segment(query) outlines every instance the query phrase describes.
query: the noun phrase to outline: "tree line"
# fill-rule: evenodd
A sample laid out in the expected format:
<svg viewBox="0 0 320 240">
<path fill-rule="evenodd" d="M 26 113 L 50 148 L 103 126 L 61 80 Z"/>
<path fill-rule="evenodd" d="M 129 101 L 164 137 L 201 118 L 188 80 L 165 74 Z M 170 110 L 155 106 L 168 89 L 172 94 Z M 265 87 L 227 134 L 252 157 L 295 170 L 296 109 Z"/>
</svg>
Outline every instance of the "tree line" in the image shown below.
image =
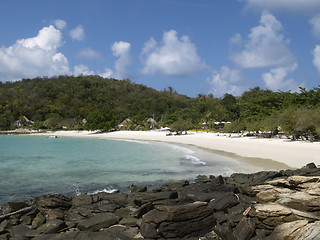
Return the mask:
<svg viewBox="0 0 320 240">
<path fill-rule="evenodd" d="M 227 93 L 221 98 L 217 98 L 210 94 L 200 94 L 193 98 L 179 94 L 171 87 L 160 91 L 126 80 L 109 79 L 98 76 L 59 76 L 50 78 L 41 77 L 13 82 L 0 83 L 0 130 L 8 130 L 20 127 L 28 127 L 36 129 L 69 129 L 104 130 L 108 131 L 120 127 L 130 130 L 146 130 L 154 126 L 156 121 L 158 127 L 168 126 L 175 130 L 201 129 L 200 128 L 212 129 L 216 131 L 241 132 L 245 131 L 262 133 L 269 137 L 280 132 L 294 139 L 301 138 L 312 140 L 320 139 L 320 88 L 314 88 L 308 91 L 302 87 L 299 93 L 285 92 L 275 92 L 256 87 L 245 92 L 240 96 L 236 97 Z M 219 124 L 227 121 L 229 124 Z"/>
</svg>

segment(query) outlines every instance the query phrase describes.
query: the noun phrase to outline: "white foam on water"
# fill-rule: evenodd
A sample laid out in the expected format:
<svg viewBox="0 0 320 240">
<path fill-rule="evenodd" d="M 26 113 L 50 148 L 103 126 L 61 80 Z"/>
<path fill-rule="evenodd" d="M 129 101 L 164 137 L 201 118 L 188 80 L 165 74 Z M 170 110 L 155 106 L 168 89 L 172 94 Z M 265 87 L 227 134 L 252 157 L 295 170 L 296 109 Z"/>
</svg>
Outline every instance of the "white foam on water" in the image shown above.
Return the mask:
<svg viewBox="0 0 320 240">
<path fill-rule="evenodd" d="M 206 163 L 202 161 L 198 158 L 194 156 L 190 155 L 186 155 L 185 158 L 186 160 L 190 160 L 193 164 L 198 165 L 206 165 Z"/>
<path fill-rule="evenodd" d="M 118 192 L 118 189 L 112 188 L 106 188 L 102 190 L 97 190 L 93 192 L 88 193 L 88 195 L 94 195 L 100 193 L 113 193 Z"/>
<path fill-rule="evenodd" d="M 128 142 L 132 143 L 145 144 L 150 144 L 150 142 L 138 140 L 124 139 L 111 139 L 115 141 Z"/>
<path fill-rule="evenodd" d="M 78 196 L 82 194 L 80 190 L 79 186 L 73 184 L 72 188 L 74 193 L 75 193 L 76 196 Z"/>
<path fill-rule="evenodd" d="M 226 171 L 224 171 L 221 175 L 224 177 L 228 177 L 232 175 L 234 173 L 236 173 L 230 169 Z"/>
<path fill-rule="evenodd" d="M 172 149 L 178 151 L 183 152 L 187 154 L 189 154 L 189 155 L 194 153 L 194 151 L 190 149 L 176 145 L 168 144 Z"/>
</svg>

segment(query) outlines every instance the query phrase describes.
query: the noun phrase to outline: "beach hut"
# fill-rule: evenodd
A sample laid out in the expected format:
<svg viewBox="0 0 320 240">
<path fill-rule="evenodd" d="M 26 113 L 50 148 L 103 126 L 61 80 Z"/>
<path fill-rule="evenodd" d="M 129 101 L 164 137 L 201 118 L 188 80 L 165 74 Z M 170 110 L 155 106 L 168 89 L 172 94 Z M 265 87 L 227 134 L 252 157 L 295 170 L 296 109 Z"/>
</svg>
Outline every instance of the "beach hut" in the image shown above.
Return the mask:
<svg viewBox="0 0 320 240">
<path fill-rule="evenodd" d="M 20 117 L 17 121 L 15 121 L 13 125 L 16 127 L 30 126 L 34 124 L 34 122 L 30 120 L 25 116 Z"/>
<path fill-rule="evenodd" d="M 128 125 L 133 121 L 129 118 L 126 118 L 125 120 L 118 125 L 119 129 L 123 129 L 123 128 Z"/>
<path fill-rule="evenodd" d="M 148 118 L 147 121 L 150 125 L 150 129 L 155 129 L 158 124 L 153 118 Z"/>
</svg>

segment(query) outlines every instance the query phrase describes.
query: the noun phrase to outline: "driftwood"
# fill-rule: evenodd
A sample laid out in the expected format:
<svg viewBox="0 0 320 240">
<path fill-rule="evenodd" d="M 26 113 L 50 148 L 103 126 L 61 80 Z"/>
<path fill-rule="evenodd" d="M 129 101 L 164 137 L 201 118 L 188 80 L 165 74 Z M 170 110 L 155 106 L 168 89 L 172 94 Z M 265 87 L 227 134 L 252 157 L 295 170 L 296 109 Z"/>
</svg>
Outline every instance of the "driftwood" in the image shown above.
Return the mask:
<svg viewBox="0 0 320 240">
<path fill-rule="evenodd" d="M 26 207 L 24 208 L 23 208 L 14 212 L 8 213 L 9 214 L 0 215 L 0 221 L 1 221 L 7 218 L 8 217 L 12 216 L 13 215 L 19 214 L 23 214 L 28 212 L 32 210 L 32 207 Z"/>
</svg>

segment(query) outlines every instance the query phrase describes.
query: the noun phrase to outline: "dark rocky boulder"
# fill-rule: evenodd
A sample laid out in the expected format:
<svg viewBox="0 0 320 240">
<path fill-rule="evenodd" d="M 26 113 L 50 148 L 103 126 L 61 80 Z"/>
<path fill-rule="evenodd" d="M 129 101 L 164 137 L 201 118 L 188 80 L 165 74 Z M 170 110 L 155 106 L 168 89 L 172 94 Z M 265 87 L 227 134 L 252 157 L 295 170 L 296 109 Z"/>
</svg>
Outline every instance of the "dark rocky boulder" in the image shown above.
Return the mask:
<svg viewBox="0 0 320 240">
<path fill-rule="evenodd" d="M 161 201 L 172 199 L 176 199 L 178 197 L 178 193 L 175 191 L 164 191 L 162 192 L 140 192 L 142 193 L 135 192 L 129 195 L 128 198 L 128 202 L 134 205 L 141 206 L 144 204 L 149 203 L 155 203 L 160 202 L 161 205 Z"/>
<path fill-rule="evenodd" d="M 35 199 L 35 205 L 36 205 L 38 209 L 42 209 L 59 208 L 68 209 L 72 206 L 71 199 L 65 196 L 58 194 L 50 195 L 50 194 L 48 195 L 44 195 L 39 197 Z"/>
<path fill-rule="evenodd" d="M 225 192 L 216 192 L 215 194 L 215 198 L 214 198 L 210 201 L 209 206 L 216 211 L 226 211 L 227 209 L 239 204 L 240 200 L 239 198 L 236 194 L 229 192 L 223 193 Z"/>
<path fill-rule="evenodd" d="M 78 224 L 77 228 L 82 231 L 97 231 L 103 228 L 107 228 L 119 222 L 119 218 L 115 215 L 111 213 L 100 213 L 88 219 L 83 220 L 83 221 Z"/>
<path fill-rule="evenodd" d="M 213 215 L 213 208 L 208 207 L 208 203 L 202 202 L 195 202 L 188 204 L 184 205 L 172 206 L 157 206 L 152 210 L 143 216 L 140 230 L 142 235 L 147 238 L 158 238 L 162 237 L 167 238 L 180 238 L 199 234 L 201 231 L 205 230 L 208 232 L 212 229 L 215 224 L 215 219 Z"/>
<path fill-rule="evenodd" d="M 18 210 L 25 208 L 29 206 L 26 202 L 9 202 L 5 204 L 4 204 L 1 209 L 1 214 L 5 215 L 6 214 L 17 211 Z"/>
</svg>

